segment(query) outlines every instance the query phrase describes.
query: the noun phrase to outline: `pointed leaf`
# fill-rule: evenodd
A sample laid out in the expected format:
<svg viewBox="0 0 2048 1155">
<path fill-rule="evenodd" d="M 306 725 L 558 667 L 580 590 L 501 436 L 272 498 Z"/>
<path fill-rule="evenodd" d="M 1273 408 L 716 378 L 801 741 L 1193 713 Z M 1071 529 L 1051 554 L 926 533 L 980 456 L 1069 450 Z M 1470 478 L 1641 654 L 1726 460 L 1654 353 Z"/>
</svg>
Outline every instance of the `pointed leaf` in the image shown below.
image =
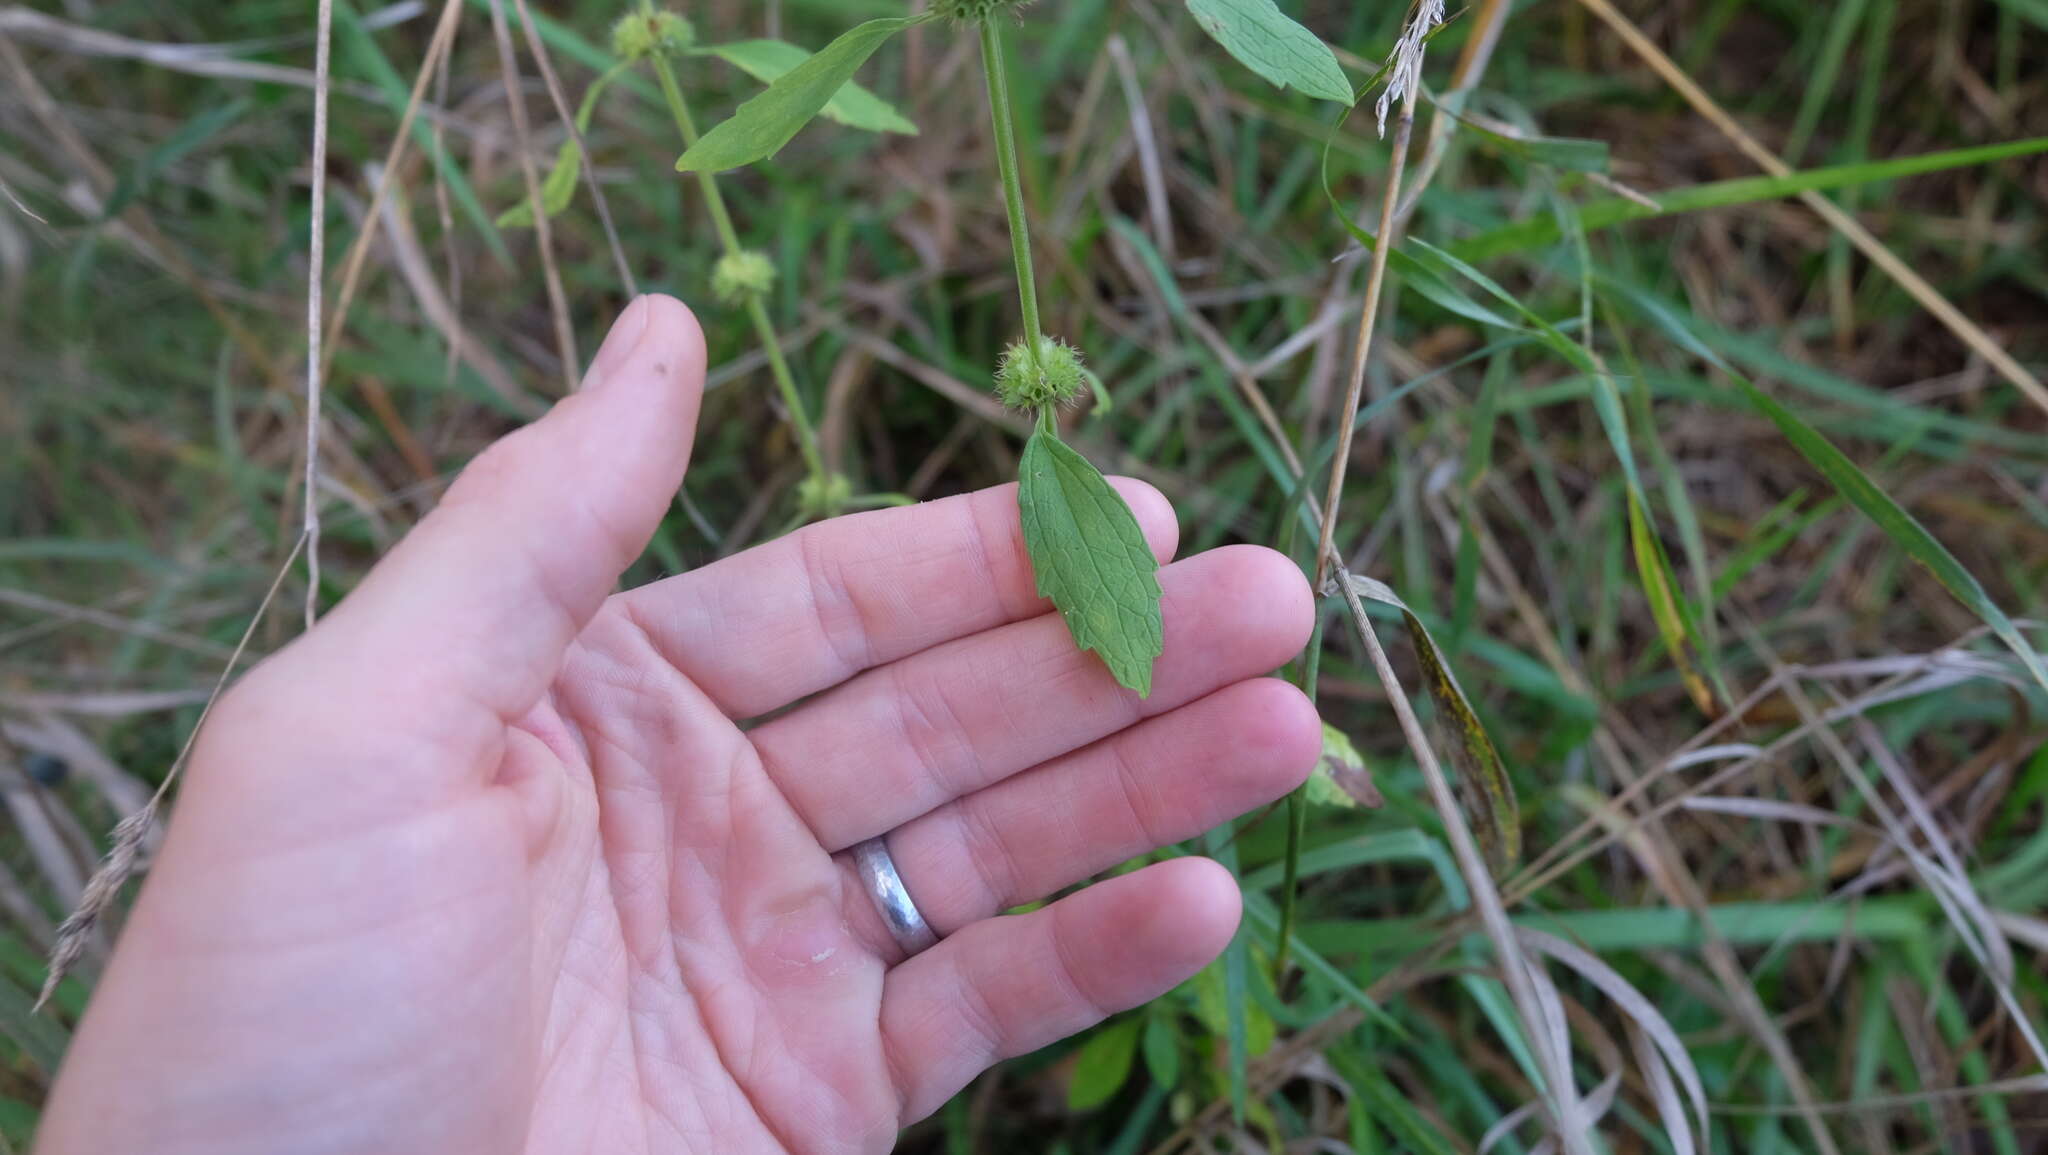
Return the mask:
<svg viewBox="0 0 2048 1155">
<path fill-rule="evenodd" d="M 1356 97 L 1332 49 L 1301 24 L 1282 13 L 1273 0 L 1187 0 L 1187 7 L 1199 25 L 1233 57 L 1265 79 L 1282 88 L 1293 87 L 1313 97 L 1350 105 Z"/>
<path fill-rule="evenodd" d="M 1142 1051 L 1147 1068 L 1154 1082 L 1161 1087 L 1170 1090 L 1178 1086 L 1181 1068 L 1179 1043 L 1173 1020 L 1169 1014 L 1155 1013 L 1148 1016 L 1142 1039 Z"/>
<path fill-rule="evenodd" d="M 1144 1019 L 1138 1016 L 1131 1016 L 1107 1026 L 1090 1036 L 1079 1051 L 1068 1087 L 1067 1106 L 1070 1111 L 1086 1111 L 1107 1102 L 1126 1082 L 1132 1068 Z"/>
<path fill-rule="evenodd" d="M 1375 810 L 1385 805 L 1384 799 L 1373 782 L 1368 764 L 1347 736 L 1335 727 L 1324 723 L 1322 754 L 1306 785 L 1306 797 L 1311 803 L 1341 808 L 1365 807 Z"/>
<path fill-rule="evenodd" d="M 679 171 L 717 171 L 741 167 L 772 156 L 821 110 L 862 65 L 886 41 L 900 31 L 923 21 L 924 17 L 875 19 L 855 27 L 769 85 L 767 90 L 742 104 L 731 119 L 719 124 L 688 149 L 675 165 Z"/>
<path fill-rule="evenodd" d="M 1626 491 L 1627 512 L 1631 542 L 1640 577 L 1655 623 L 1686 689 L 1702 713 L 1711 718 L 1719 717 L 1721 711 L 1713 689 L 1700 671 L 1697 625 L 1678 584 L 1660 540 L 1649 526 L 1639 494 L 1632 486 Z"/>
<path fill-rule="evenodd" d="M 582 168 L 583 156 L 578 144 L 578 137 L 588 133 L 594 108 L 603 91 L 627 66 L 619 63 L 595 79 L 586 91 L 576 114 L 576 130 L 560 146 L 557 157 L 542 185 L 542 204 L 549 218 L 560 215 L 571 203 Z M 531 201 L 525 201 L 500 214 L 495 223 L 501 228 L 532 227 L 535 221 Z"/>
<path fill-rule="evenodd" d="M 1149 696 L 1153 664 L 1163 647 L 1157 562 L 1131 510 L 1095 467 L 1043 426 L 1028 441 L 1020 463 L 1019 505 L 1024 539 L 1033 564 L 1038 593 L 1053 600 L 1079 647 L 1098 653 L 1120 684 Z"/>
<path fill-rule="evenodd" d="M 1496 875 L 1504 874 L 1520 855 L 1520 820 L 1517 800 L 1503 763 L 1488 734 L 1424 623 L 1389 586 L 1370 578 L 1352 574 L 1351 583 L 1359 596 L 1399 609 L 1424 673 L 1428 692 L 1436 708 L 1436 723 L 1447 739 L 1437 743 L 1447 749 L 1457 776 L 1455 782 L 1483 851 Z"/>
<path fill-rule="evenodd" d="M 564 212 L 572 200 L 581 169 L 582 154 L 575 137 L 571 136 L 562 142 L 555 161 L 544 180 L 541 189 L 542 205 L 547 216 L 553 218 Z M 532 227 L 535 222 L 533 202 L 527 200 L 508 208 L 494 222 L 501 228 L 515 228 Z"/>
<path fill-rule="evenodd" d="M 717 56 L 765 84 L 772 84 L 812 57 L 808 51 L 796 45 L 776 39 L 755 39 L 701 48 L 697 53 Z M 820 112 L 828 119 L 864 131 L 917 135 L 917 126 L 902 115 L 890 104 L 855 82 L 848 81 L 827 102 Z"/>
</svg>

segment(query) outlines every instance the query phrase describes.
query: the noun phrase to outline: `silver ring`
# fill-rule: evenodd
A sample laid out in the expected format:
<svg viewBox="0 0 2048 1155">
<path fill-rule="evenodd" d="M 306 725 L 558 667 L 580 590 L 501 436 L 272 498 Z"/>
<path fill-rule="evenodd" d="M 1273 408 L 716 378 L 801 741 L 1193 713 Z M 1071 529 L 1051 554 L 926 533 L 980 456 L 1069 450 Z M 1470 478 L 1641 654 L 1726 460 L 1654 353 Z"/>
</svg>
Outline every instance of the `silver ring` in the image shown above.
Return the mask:
<svg viewBox="0 0 2048 1155">
<path fill-rule="evenodd" d="M 884 837 L 874 837 L 852 847 L 851 853 L 859 875 L 882 917 L 892 937 L 907 956 L 918 954 L 938 942 L 938 936 L 922 915 L 910 896 L 887 848 Z"/>
</svg>

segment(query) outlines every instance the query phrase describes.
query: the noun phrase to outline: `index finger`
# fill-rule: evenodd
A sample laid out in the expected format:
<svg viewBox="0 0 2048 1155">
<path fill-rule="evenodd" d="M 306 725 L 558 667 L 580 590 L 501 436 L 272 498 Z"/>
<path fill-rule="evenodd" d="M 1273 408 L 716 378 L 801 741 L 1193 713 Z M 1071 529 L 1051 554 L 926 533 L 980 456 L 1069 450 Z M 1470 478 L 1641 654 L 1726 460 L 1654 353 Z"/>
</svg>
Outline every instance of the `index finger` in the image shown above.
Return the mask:
<svg viewBox="0 0 2048 1155">
<path fill-rule="evenodd" d="M 962 636 L 1050 612 L 1050 604 L 1038 597 L 1021 530 L 1014 483 L 914 506 L 863 512 L 822 522 L 691 572 L 618 595 L 612 601 L 649 636 L 659 653 L 734 718 L 755 717 L 837 684 L 860 672 Z M 1170 560 L 1178 538 L 1172 506 L 1145 482 L 1120 477 L 1110 479 L 1136 516 L 1160 561 Z"/>
</svg>

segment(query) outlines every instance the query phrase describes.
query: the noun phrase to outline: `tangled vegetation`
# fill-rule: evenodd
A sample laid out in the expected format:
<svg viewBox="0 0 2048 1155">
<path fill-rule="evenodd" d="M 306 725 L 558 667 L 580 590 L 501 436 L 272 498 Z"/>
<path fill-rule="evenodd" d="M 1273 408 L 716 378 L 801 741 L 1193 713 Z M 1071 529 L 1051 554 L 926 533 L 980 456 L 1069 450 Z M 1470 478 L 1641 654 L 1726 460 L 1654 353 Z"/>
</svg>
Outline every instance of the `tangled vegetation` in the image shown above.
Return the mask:
<svg viewBox="0 0 2048 1155">
<path fill-rule="evenodd" d="M 120 821 L 145 810 L 222 675 L 290 639 L 305 545 L 317 545 L 316 599 L 340 596 L 479 448 L 543 408 L 623 301 L 658 287 L 698 305 L 715 364 L 690 479 L 635 577 L 691 568 L 812 520 L 1014 480 L 1041 593 L 1125 686 L 1144 694 L 1163 641 L 1153 553 L 1104 472 L 1144 477 L 1176 501 L 1184 553 L 1249 540 L 1289 552 L 1323 595 L 1315 640 L 1290 668 L 1327 722 L 1323 767 L 1296 797 L 1186 844 L 1238 873 L 1247 919 L 1225 958 L 1164 1000 L 986 1075 L 905 1141 L 926 1151 L 2034 1151 L 2048 1110 L 2048 822 L 2048 670 L 2038 652 L 2048 541 L 2048 285 L 2040 259 L 2048 188 L 2048 16 L 2036 0 L 1913 0 L 1340 4 L 1231 0 L 805 0 L 663 9 L 640 0 L 457 0 L 380 8 L 334 0 L 326 165 L 307 165 L 315 72 L 306 7 L 77 5 L 0 9 L 0 317 L 9 381 L 0 410 L 0 1143 L 22 1147 L 119 912 L 61 934 Z M 327 245 L 313 374 L 326 385 L 308 436 L 305 252 L 312 235 Z M 78 958 L 42 1013 L 29 1010 L 60 937 Z M 146 860 L 146 818 L 115 849 Z"/>
</svg>

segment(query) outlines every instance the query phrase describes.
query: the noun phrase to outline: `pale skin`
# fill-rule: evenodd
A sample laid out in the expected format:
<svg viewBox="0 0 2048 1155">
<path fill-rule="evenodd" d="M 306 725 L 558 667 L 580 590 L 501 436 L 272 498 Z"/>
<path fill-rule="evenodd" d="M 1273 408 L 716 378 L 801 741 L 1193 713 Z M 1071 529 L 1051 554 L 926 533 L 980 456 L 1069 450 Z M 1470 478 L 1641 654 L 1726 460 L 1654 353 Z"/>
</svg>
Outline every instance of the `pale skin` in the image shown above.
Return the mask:
<svg viewBox="0 0 2048 1155">
<path fill-rule="evenodd" d="M 1319 723 L 1302 693 L 1266 675 L 1306 644 L 1313 609 L 1304 577 L 1281 555 L 1232 546 L 1163 566 L 1165 645 L 1149 700 L 1121 689 L 1034 593 L 1011 487 L 831 520 L 666 581 L 614 594 L 682 482 L 703 386 L 703 337 L 680 302 L 645 296 L 626 309 L 594 361 L 583 390 L 472 462 L 442 501 L 315 629 L 252 671 L 221 702 L 199 738 L 170 831 L 67 1057 L 42 1123 L 38 1151 L 58 1153 L 881 1152 L 993 1062 L 1036 1049 L 1167 991 L 1218 955 L 1238 924 L 1239 894 L 1228 872 L 1203 858 L 1172 857 L 1013 916 L 1000 913 L 1274 800 L 1302 780 L 1318 755 Z M 843 851 L 884 832 L 910 892 L 944 940 L 910 959 L 893 945 Z M 1156 490 L 1118 481 L 1163 563 L 1175 552 L 1174 514 Z"/>
</svg>

